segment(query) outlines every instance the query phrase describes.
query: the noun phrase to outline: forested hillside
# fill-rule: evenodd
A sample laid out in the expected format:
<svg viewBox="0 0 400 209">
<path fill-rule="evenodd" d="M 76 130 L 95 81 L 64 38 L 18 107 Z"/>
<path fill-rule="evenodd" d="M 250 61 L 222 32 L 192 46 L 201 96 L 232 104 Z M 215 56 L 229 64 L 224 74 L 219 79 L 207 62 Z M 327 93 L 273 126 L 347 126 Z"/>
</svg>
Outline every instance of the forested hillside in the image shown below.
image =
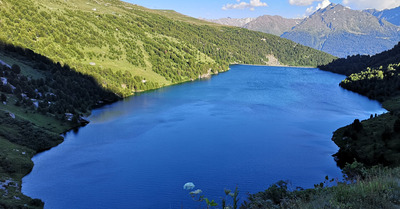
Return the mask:
<svg viewBox="0 0 400 209">
<path fill-rule="evenodd" d="M 379 11 L 374 9 L 366 10 L 354 10 L 339 4 L 331 4 L 324 8 L 319 9 L 309 16 L 302 19 L 289 19 L 278 16 L 272 16 L 266 15 L 253 19 L 242 19 L 226 18 L 208 21 L 220 24 L 236 26 L 262 32 L 273 34 L 328 53 L 340 57 L 345 57 L 358 54 L 367 55 L 372 55 L 392 48 L 396 43 L 400 41 L 400 17 L 399 13 L 400 7 Z M 249 21 L 243 24 L 243 20 Z"/>
<path fill-rule="evenodd" d="M 359 73 L 366 70 L 368 67 L 373 68 L 379 68 L 381 67 L 385 68 L 392 64 L 400 62 L 400 43 L 391 49 L 372 56 L 366 55 L 358 55 L 348 56 L 347 58 L 343 58 L 337 59 L 330 63 L 326 65 L 317 66 L 322 70 L 324 70 L 346 75 L 350 75 L 354 73 Z"/>
<path fill-rule="evenodd" d="M 278 37 L 258 32 L 238 28 L 219 26 L 165 10 L 151 10 L 138 6 L 116 0 L 92 0 L 86 1 L 72 0 L 68 1 L 60 0 L 1 0 L 0 5 L 0 40 L 4 42 L 30 49 L 63 64 L 67 64 L 79 72 L 93 76 L 102 86 L 124 96 L 130 95 L 134 92 L 157 88 L 167 85 L 196 79 L 201 75 L 226 71 L 229 63 L 258 64 L 265 64 L 267 60 L 266 55 L 273 55 L 282 63 L 286 65 L 307 66 L 315 66 L 328 63 L 335 57 Z M 129 82 L 120 79 L 128 77 Z"/>
<path fill-rule="evenodd" d="M 320 67 L 321 69 L 338 73 L 350 75 L 339 84 L 344 88 L 359 93 L 373 99 L 383 102 L 383 106 L 391 113 L 380 115 L 371 115 L 370 119 L 362 122 L 355 120 L 353 124 L 342 128 L 338 130 L 334 133 L 333 139 L 340 149 L 336 156 L 339 164 L 343 167 L 346 162 L 351 162 L 355 159 L 368 165 L 384 164 L 385 165 L 396 166 L 400 165 L 400 65 L 400 43 L 392 49 L 373 56 L 361 56 L 359 55 L 336 60 L 329 64 Z"/>
<path fill-rule="evenodd" d="M 64 138 L 59 135 L 69 129 L 88 123 L 85 118 L 94 107 L 112 102 L 120 99 L 113 93 L 105 90 L 99 86 L 95 80 L 91 77 L 77 72 L 66 65 L 62 65 L 32 51 L 0 42 L 0 96 L 1 100 L 0 109 L 0 208 L 29 208 L 42 207 L 43 203 L 39 200 L 32 200 L 21 193 L 21 178 L 29 173 L 33 165 L 31 158 L 34 154 L 51 148 L 62 142 Z"/>
</svg>

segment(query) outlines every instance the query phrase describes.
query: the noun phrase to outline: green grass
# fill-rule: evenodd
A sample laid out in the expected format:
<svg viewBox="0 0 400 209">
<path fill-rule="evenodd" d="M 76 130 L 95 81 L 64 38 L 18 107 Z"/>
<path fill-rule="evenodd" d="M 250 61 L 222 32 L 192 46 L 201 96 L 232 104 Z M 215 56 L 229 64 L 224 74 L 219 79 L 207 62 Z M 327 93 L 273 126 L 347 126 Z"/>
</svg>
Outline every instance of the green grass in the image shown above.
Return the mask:
<svg viewBox="0 0 400 209">
<path fill-rule="evenodd" d="M 101 101 L 105 103 L 114 101 L 118 99 L 113 93 L 105 91 L 90 78 L 54 63 L 36 54 L 13 47 L 3 45 L 0 49 L 1 59 L 9 64 L 16 64 L 21 67 L 21 73 L 19 74 L 12 70 L 1 67 L 0 73 L 9 79 L 10 83 L 17 87 L 12 94 L 2 88 L 2 94 L 6 95 L 6 103 L 0 102 L 0 208 L 43 208 L 43 203 L 39 200 L 33 200 L 21 193 L 22 178 L 30 172 L 33 166 L 31 159 L 36 153 L 49 149 L 61 143 L 63 139 L 60 134 L 80 125 L 78 114 L 86 115 L 90 114 L 90 110 Z M 28 101 L 34 98 L 43 103 L 38 108 Z M 64 118 L 66 112 L 75 113 L 73 118 L 70 122 Z M 21 92 L 26 92 L 26 96 L 31 98 L 22 99 Z M 40 66 L 44 69 L 39 70 L 31 66 Z M 45 95 L 50 92 L 51 97 Z M 36 88 L 38 93 L 33 93 Z"/>
<path fill-rule="evenodd" d="M 382 103 L 383 108 L 384 108 L 389 111 L 395 111 L 400 110 L 400 97 L 395 97 L 391 98 L 387 100 Z"/>
<path fill-rule="evenodd" d="M 399 208 L 400 192 L 400 171 L 399 167 L 394 169 L 376 169 L 364 179 L 351 184 L 341 183 L 337 186 L 321 189 L 317 193 L 312 201 L 308 202 L 299 201 L 298 207 L 301 208 L 320 208 L 324 207 L 333 208 Z"/>
<path fill-rule="evenodd" d="M 36 203 L 40 203 L 40 201 L 36 200 L 35 201 L 21 193 L 22 177 L 29 173 L 33 166 L 31 159 L 35 153 L 35 151 L 22 146 L 17 145 L 12 143 L 0 136 L 0 185 L 0 189 L 0 208 L 42 208 L 41 204 L 35 206 Z"/>
<path fill-rule="evenodd" d="M 6 161 L 0 161 L 4 164 L 8 164 L 11 170 L 14 170 L 13 174 L 10 175 L 9 172 L 4 171 L 4 168 L 2 167 L 0 172 L 1 176 L 0 178 L 3 182 L 7 178 L 20 179 L 28 173 L 33 165 L 31 159 L 35 153 L 35 151 L 25 147 L 17 145 L 12 143 L 0 136 L 0 157 Z"/>
<path fill-rule="evenodd" d="M 44 78 L 44 75 L 37 70 L 32 67 L 27 62 L 23 62 L 20 60 L 18 60 L 10 56 L 5 55 L 3 51 L 2 53 L 0 50 L 0 59 L 11 66 L 14 64 L 18 64 L 20 66 L 21 70 L 21 74 L 22 74 L 33 79 L 37 79 Z"/>
<path fill-rule="evenodd" d="M 214 73 L 227 71 L 230 63 L 253 64 L 264 64 L 266 54 L 273 54 L 282 64 L 301 66 L 314 66 L 328 63 L 336 57 L 275 36 L 233 27 L 225 27 L 193 18 L 168 10 L 153 10 L 116 0 L 67 0 L 0 0 L 0 48 L 10 44 L 21 47 L 12 49 L 17 55 L 0 54 L 0 59 L 11 65 L 15 63 L 21 67 L 23 74 L 34 79 L 46 77 L 58 82 L 67 80 L 60 66 L 49 65 L 45 72 L 35 69 L 32 64 L 26 61 L 36 59 L 29 50 L 46 56 L 56 63 L 67 65 L 76 71 L 92 76 L 100 86 L 122 96 L 128 96 L 134 93 L 197 79 L 199 75 L 206 74 L 211 68 Z M 31 150 L 41 151 L 62 142 L 58 135 L 74 126 L 70 123 L 61 120 L 65 112 L 60 112 L 57 119 L 48 113 L 40 114 L 31 107 L 15 106 L 16 97 L 9 94 L 7 105 L 0 104 L 1 134 L 0 143 L 4 157 L 0 162 L 4 163 L 0 176 L 0 180 L 12 180 L 19 186 L 11 186 L 6 196 L 0 199 L 0 208 L 15 208 L 33 205 L 41 206 L 41 203 L 21 194 L 20 189 L 21 179 L 33 165 L 29 158 L 35 153 Z M 63 97 L 66 107 L 59 105 L 66 112 L 78 105 L 72 103 L 87 104 L 81 95 L 74 94 L 74 102 Z M 95 87 L 82 87 L 71 82 L 63 89 L 56 89 L 64 92 L 78 86 L 74 93 L 90 94 L 85 89 L 95 89 Z M 104 95 L 97 98 L 95 94 L 90 102 L 94 103 L 110 97 Z M 4 112 L 10 112 L 16 115 L 16 119 L 12 119 Z M 66 95 L 70 98 L 72 93 L 59 94 L 56 96 Z M 21 58 L 26 51 L 26 58 Z M 90 105 L 85 109 L 91 109 Z M 145 79 L 146 83 L 141 82 Z"/>
<path fill-rule="evenodd" d="M 4 184 L 5 188 L 0 190 L 0 208 L 43 208 L 43 203 L 39 200 L 34 200 L 22 194 L 21 190 L 22 178 L 30 172 L 33 166 L 31 159 L 36 153 L 34 150 L 11 142 L 0 135 L 0 184 Z M 70 124 L 57 120 L 53 117 L 46 116 L 24 108 L 15 106 L 10 102 L 6 105 L 0 102 L 0 114 L 13 113 L 17 118 L 12 120 L 27 121 L 37 125 L 36 129 L 49 130 L 50 132 L 59 134 L 71 128 Z M 0 132 L 7 133 L 13 135 L 18 136 L 20 131 L 17 126 L 9 126 L 2 121 L 2 125 L 0 127 Z M 13 97 L 9 97 L 9 101 L 14 99 Z M 11 117 L 7 115 L 6 117 Z"/>
<path fill-rule="evenodd" d="M 10 0 L 2 0 L 0 16 L 0 41 L 30 49 L 62 64 L 67 64 L 78 71 L 95 77 L 100 85 L 122 96 L 128 96 L 138 91 L 143 91 L 158 88 L 164 86 L 193 80 L 204 74 L 211 68 L 213 72 L 222 72 L 228 70 L 230 63 L 251 64 L 265 64 L 266 55 L 272 54 L 283 64 L 295 66 L 315 66 L 328 63 L 336 57 L 327 54 L 276 36 L 239 28 L 222 26 L 193 18 L 168 10 L 153 10 L 116 0 L 90 0 L 86 1 L 72 0 L 22 0 L 18 1 Z M 124 79 L 107 72 L 110 70 L 116 73 L 129 71 L 132 77 L 137 77 L 131 85 L 125 85 Z M 140 82 L 147 79 L 146 85 Z M 89 65 L 96 62 L 95 66 Z"/>
<path fill-rule="evenodd" d="M 9 112 L 13 113 L 16 117 L 17 118 L 30 122 L 37 125 L 37 126 L 50 131 L 61 134 L 62 133 L 72 128 L 68 123 L 58 120 L 52 116 L 48 116 L 38 113 L 35 111 L 28 108 L 23 108 L 15 106 L 14 103 L 16 102 L 16 98 L 14 96 L 8 95 L 9 99 L 7 104 L 0 103 L 0 113 L 5 112 Z"/>
<path fill-rule="evenodd" d="M 351 209 L 355 208 L 364 209 L 381 208 L 383 209 L 400 208 L 400 168 L 385 168 L 375 167 L 371 169 L 364 169 L 365 175 L 363 179 L 356 177 L 356 180 L 351 183 L 346 183 L 342 181 L 338 181 L 333 179 L 324 181 L 321 185 L 313 189 L 300 190 L 298 189 L 292 189 L 284 184 L 278 182 L 264 191 L 251 195 L 248 202 L 242 205 L 241 209 L 270 208 L 294 208 L 298 209 L 315 208 L 346 208 Z M 334 186 L 327 186 L 327 185 L 337 184 Z"/>
<path fill-rule="evenodd" d="M 334 132 L 333 141 L 341 148 L 338 153 L 339 155 L 339 164 L 342 165 L 346 162 L 352 162 L 354 158 L 368 165 L 372 165 L 381 164 L 393 166 L 400 166 L 400 133 L 393 132 L 394 123 L 400 117 L 395 114 L 386 113 L 361 122 L 363 129 L 359 131 L 355 131 L 351 125 L 341 128 Z M 388 137 L 384 138 L 383 135 L 388 129 Z M 340 153 L 348 153 L 344 155 L 339 154 Z"/>
</svg>

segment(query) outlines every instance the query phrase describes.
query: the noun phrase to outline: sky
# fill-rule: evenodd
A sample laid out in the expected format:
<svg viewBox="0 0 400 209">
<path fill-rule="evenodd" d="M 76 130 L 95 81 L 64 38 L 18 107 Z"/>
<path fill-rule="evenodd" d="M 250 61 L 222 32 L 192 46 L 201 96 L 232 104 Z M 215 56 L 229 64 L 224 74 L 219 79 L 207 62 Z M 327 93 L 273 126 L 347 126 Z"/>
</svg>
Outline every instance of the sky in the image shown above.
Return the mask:
<svg viewBox="0 0 400 209">
<path fill-rule="evenodd" d="M 380 10 L 392 8 L 400 6 L 400 0 L 205 0 L 199 1 L 177 0 L 124 0 L 124 1 L 146 7 L 152 9 L 171 9 L 183 14 L 197 18 L 202 18 L 213 19 L 229 17 L 234 18 L 256 17 L 264 15 L 279 15 L 288 18 L 301 18 L 309 15 L 318 9 L 325 7 L 331 3 L 341 4 L 357 10 L 364 9 L 375 9 Z"/>
</svg>

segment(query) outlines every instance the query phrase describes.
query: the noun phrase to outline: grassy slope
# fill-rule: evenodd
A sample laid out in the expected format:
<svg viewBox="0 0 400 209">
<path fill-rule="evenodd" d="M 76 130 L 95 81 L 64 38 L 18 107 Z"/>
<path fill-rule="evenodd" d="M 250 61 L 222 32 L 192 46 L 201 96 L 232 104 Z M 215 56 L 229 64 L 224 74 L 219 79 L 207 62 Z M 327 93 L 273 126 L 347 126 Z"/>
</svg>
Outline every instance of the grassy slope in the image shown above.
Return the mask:
<svg viewBox="0 0 400 209">
<path fill-rule="evenodd" d="M 152 10 L 118 1 L 110 1 L 46 0 L 42 1 L 24 0 L 1 0 L 0 5 L 0 40 L 34 50 L 62 64 L 67 64 L 77 71 L 93 76 L 100 85 L 126 97 L 136 91 L 141 91 L 194 79 L 212 69 L 212 73 L 228 70 L 228 63 L 265 64 L 267 54 L 272 54 L 279 59 L 281 63 L 290 65 L 313 66 L 330 62 L 334 57 L 274 36 L 231 27 L 224 27 L 192 18 L 167 10 Z M 33 165 L 30 159 L 37 151 L 33 149 L 10 142 L 10 138 L 25 138 L 19 134 L 24 130 L 16 124 L 24 124 L 25 128 L 41 134 L 57 135 L 77 125 L 56 118 L 50 114 L 41 114 L 31 107 L 16 106 L 15 103 L 18 99 L 15 95 L 7 94 L 8 104 L 0 104 L 0 118 L 2 122 L 0 141 L 1 148 L 0 161 L 0 182 L 8 184 L 0 192 L 0 208 L 15 208 L 24 207 L 31 208 L 42 207 L 41 200 L 32 200 L 21 193 L 21 178 L 31 170 Z M 13 56 L 5 52 L 0 52 L 0 59 L 11 65 L 18 64 L 21 68 L 21 74 L 33 79 L 46 78 L 47 74 L 35 67 L 27 59 Z M 15 113 L 16 119 L 11 119 L 7 112 Z M 62 141 L 54 141 L 54 146 Z M 141 82 L 146 79 L 147 83 Z"/>
<path fill-rule="evenodd" d="M 279 37 L 232 27 L 219 26 L 211 23 L 191 18 L 169 10 L 152 10 L 115 0 L 82 1 L 74 0 L 65 1 L 61 0 L 2 0 L 0 10 L 0 40 L 20 46 L 31 49 L 61 63 L 66 63 L 78 71 L 94 76 L 103 86 L 125 96 L 136 90 L 145 90 L 195 79 L 200 75 L 205 74 L 211 68 L 215 72 L 227 70 L 229 63 L 264 64 L 267 60 L 266 55 L 273 54 L 282 64 L 301 66 L 316 66 L 330 62 L 334 57 L 325 53 L 297 44 Z M 121 80 L 117 80 L 105 73 L 106 68 L 115 71 L 129 71 L 132 75 L 154 83 L 150 85 L 140 85 L 136 83 L 126 87 Z"/>
<path fill-rule="evenodd" d="M 0 208 L 43 208 L 41 201 L 32 199 L 22 194 L 21 191 L 22 178 L 30 172 L 33 166 L 31 159 L 37 152 L 33 149 L 10 142 L 6 137 L 0 135 L 0 184 L 3 185 L 3 189 L 0 189 Z M 46 130 L 58 134 L 60 134 L 75 126 L 74 125 L 58 120 L 53 117 L 46 115 L 44 115 L 23 107 L 14 105 L 18 98 L 8 93 L 7 104 L 0 103 L 0 117 L 2 124 L 0 127 L 0 132 L 4 133 L 5 132 L 14 134 L 18 134 L 19 130 L 18 127 L 8 125 L 4 123 L 4 119 L 10 119 L 9 113 L 13 113 L 15 116 L 15 120 L 29 122 L 35 125 L 35 129 L 40 130 Z M 26 61 L 9 55 L 1 50 L 0 55 L 0 59 L 10 65 L 17 64 L 21 67 L 21 74 L 35 79 L 44 78 L 45 76 L 41 72 L 34 68 Z"/>
<path fill-rule="evenodd" d="M 391 169 L 375 167 L 369 170 L 361 167 L 357 170 L 353 163 L 353 171 L 358 171 L 364 177 L 358 177 L 351 179 L 352 183 L 339 182 L 335 179 L 327 179 L 313 189 L 304 190 L 291 188 L 287 182 L 282 181 L 278 182 L 270 187 L 265 191 L 250 195 L 249 200 L 240 207 L 241 209 L 292 208 L 361 208 L 366 209 L 379 208 L 386 209 L 399 208 L 400 188 L 399 182 L 400 180 L 400 168 Z"/>
<path fill-rule="evenodd" d="M 0 184 L 4 184 L 8 182 L 12 183 L 5 189 L 0 189 L 0 208 L 17 208 L 27 204 L 26 208 L 36 208 L 36 206 L 42 208 L 41 203 L 35 206 L 35 201 L 21 193 L 22 178 L 30 172 L 33 166 L 31 159 L 37 152 L 32 149 L 10 142 L 5 136 L 0 136 Z M 0 132 L 5 132 L 13 134 L 18 134 L 19 131 L 18 127 L 5 125 L 3 119 L 9 118 L 8 113 L 10 112 L 14 114 L 16 118 L 15 120 L 24 121 L 28 121 L 35 124 L 35 130 L 48 130 L 54 133 L 61 134 L 74 126 L 67 123 L 64 123 L 51 117 L 29 111 L 24 108 L 13 105 L 12 98 L 10 100 L 6 105 L 0 102 L 0 118 L 2 122 L 2 126 L 0 128 Z"/>
<path fill-rule="evenodd" d="M 378 100 L 383 103 L 383 107 L 390 111 L 388 113 L 377 116 L 361 122 L 361 126 L 350 125 L 337 130 L 334 134 L 333 139 L 336 144 L 341 148 L 336 155 L 341 165 L 347 162 L 351 162 L 355 159 L 368 165 L 372 165 L 381 164 L 391 166 L 400 166 L 400 87 L 400 76 L 399 72 L 400 68 L 400 64 L 390 64 L 385 67 L 381 67 L 374 69 L 369 69 L 360 73 L 353 74 L 340 83 L 341 87 L 357 92 L 370 98 Z"/>
<path fill-rule="evenodd" d="M 0 45 L 0 59 L 10 65 L 17 64 L 22 72 L 16 73 L 14 66 L 10 69 L 0 65 L 0 77 L 7 77 L 8 84 L 18 87 L 11 92 L 5 90 L 3 83 L 0 84 L 1 95 L 6 97 L 6 102 L 0 104 L 0 208 L 42 208 L 43 204 L 40 200 L 27 197 L 21 193 L 22 178 L 31 171 L 33 165 L 31 158 L 37 153 L 55 146 L 62 142 L 61 134 L 70 129 L 80 125 L 79 121 L 67 120 L 63 117 L 66 112 L 74 112 L 74 116 L 89 114 L 91 109 L 101 103 L 114 101 L 118 98 L 112 93 L 103 90 L 92 79 L 72 71 L 67 67 L 58 65 L 43 57 L 30 53 L 29 50 L 16 52 L 14 48 Z M 33 99 L 39 102 L 39 108 L 25 101 Z M 80 88 L 71 92 L 71 88 L 78 87 L 83 84 L 88 88 Z M 28 93 L 31 88 L 38 90 L 32 96 Z M 21 97 L 22 92 L 26 94 L 25 98 Z M 41 107 L 40 103 L 48 104 Z M 49 96 L 50 91 L 55 94 Z"/>
<path fill-rule="evenodd" d="M 400 121 L 400 44 L 397 44 L 394 48 L 372 56 L 362 56 L 358 55 L 345 58 L 338 59 L 327 65 L 319 66 L 321 69 L 347 75 L 349 76 L 339 84 L 344 88 L 359 93 L 372 99 L 380 101 L 389 112 L 362 122 L 362 128 L 354 129 L 354 124 L 341 128 L 334 133 L 333 141 L 341 148 L 337 155 L 341 165 L 343 166 L 345 162 L 351 162 L 355 159 L 369 165 L 373 165 L 378 163 L 387 165 L 400 166 L 400 136 L 399 131 L 395 126 L 395 121 Z"/>
</svg>

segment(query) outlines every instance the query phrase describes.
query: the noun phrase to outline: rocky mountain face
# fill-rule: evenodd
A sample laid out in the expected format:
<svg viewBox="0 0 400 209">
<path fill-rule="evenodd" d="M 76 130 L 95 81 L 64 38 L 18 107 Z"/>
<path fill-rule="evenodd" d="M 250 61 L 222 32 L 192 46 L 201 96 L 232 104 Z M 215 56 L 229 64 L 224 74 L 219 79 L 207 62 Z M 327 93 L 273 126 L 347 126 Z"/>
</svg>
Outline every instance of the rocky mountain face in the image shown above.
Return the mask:
<svg viewBox="0 0 400 209">
<path fill-rule="evenodd" d="M 274 15 L 276 16 L 265 15 L 257 18 L 244 25 L 243 27 L 248 29 L 251 30 L 258 31 L 275 35 L 279 36 L 286 32 L 290 31 L 291 29 L 302 21 L 301 19 L 290 19 L 284 18 L 280 16 Z"/>
<path fill-rule="evenodd" d="M 400 26 L 400 7 L 396 7 L 398 8 L 388 9 L 380 11 L 373 9 L 365 10 L 365 12 L 367 12 L 375 16 L 380 19 L 383 19 L 395 25 Z"/>
<path fill-rule="evenodd" d="M 256 18 L 232 18 L 210 19 L 204 19 L 207 21 L 219 24 L 232 26 L 246 28 L 250 30 L 262 32 L 271 34 L 279 36 L 286 32 L 291 30 L 294 26 L 300 23 L 303 19 L 290 19 L 281 17 L 277 15 L 273 16 L 268 15 L 264 15 Z"/>
<path fill-rule="evenodd" d="M 345 57 L 358 54 L 365 55 L 373 55 L 392 48 L 400 41 L 400 7 L 381 11 L 373 10 L 369 10 L 359 11 L 350 9 L 339 4 L 332 4 L 327 7 L 317 11 L 305 19 L 289 19 L 278 16 L 273 16 L 265 15 L 254 19 L 250 18 L 239 19 L 229 18 L 225 18 L 211 21 L 216 23 L 246 28 L 250 30 L 273 34 L 322 51 L 326 52 L 339 57 Z"/>
<path fill-rule="evenodd" d="M 254 18 L 233 18 L 227 17 L 229 18 L 213 19 L 207 19 L 206 21 L 212 22 L 223 25 L 233 26 L 238 27 L 242 27 L 249 23 L 250 22 L 256 19 Z"/>
<path fill-rule="evenodd" d="M 286 38 L 310 47 L 315 48 L 339 57 L 345 57 L 349 55 L 360 54 L 367 54 L 372 55 L 390 49 L 400 41 L 400 27 L 394 25 L 388 22 L 384 19 L 379 19 L 371 14 L 363 11 L 352 10 L 341 5 L 330 4 L 330 6 L 319 10 L 304 20 L 290 31 L 281 35 L 281 37 Z"/>
</svg>

